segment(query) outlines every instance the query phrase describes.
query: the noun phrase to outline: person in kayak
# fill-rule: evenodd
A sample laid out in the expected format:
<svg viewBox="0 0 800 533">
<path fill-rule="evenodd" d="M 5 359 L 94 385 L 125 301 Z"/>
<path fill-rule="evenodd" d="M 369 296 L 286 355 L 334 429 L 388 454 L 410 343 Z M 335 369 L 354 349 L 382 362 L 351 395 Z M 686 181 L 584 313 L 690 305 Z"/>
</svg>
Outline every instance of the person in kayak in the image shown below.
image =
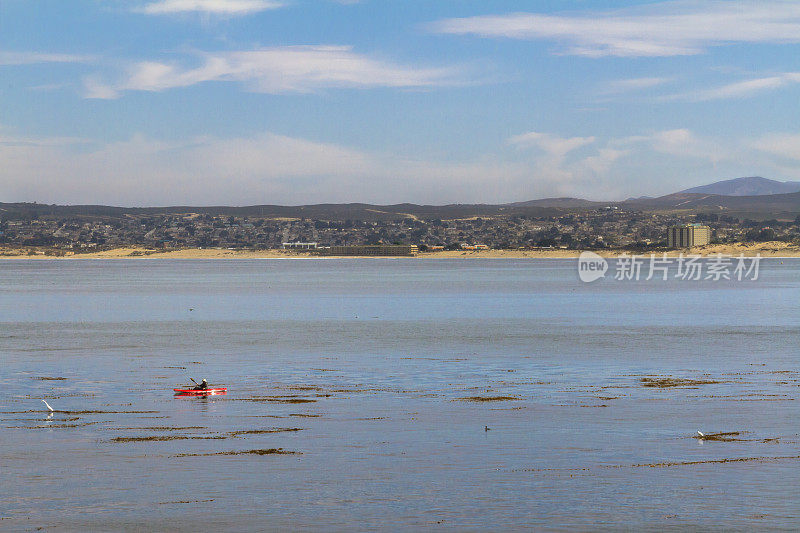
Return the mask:
<svg viewBox="0 0 800 533">
<path fill-rule="evenodd" d="M 205 390 L 208 388 L 208 384 L 206 379 L 203 379 L 200 384 L 198 384 L 192 389 L 195 390 Z"/>
</svg>

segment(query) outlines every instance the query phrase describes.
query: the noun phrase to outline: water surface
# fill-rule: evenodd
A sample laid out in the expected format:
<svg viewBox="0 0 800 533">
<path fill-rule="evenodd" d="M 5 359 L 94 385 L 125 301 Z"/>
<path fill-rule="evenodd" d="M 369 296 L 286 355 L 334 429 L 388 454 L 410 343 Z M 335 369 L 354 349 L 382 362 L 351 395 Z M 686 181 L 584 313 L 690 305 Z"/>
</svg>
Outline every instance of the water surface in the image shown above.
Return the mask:
<svg viewBox="0 0 800 533">
<path fill-rule="evenodd" d="M 224 530 L 283 529 L 366 530 L 574 528 L 800 528 L 798 405 L 800 378 L 800 260 L 764 260 L 758 281 L 579 282 L 574 260 L 161 260 L 13 260 L 0 263 L 0 424 L 3 433 L 0 451 L 0 529 L 123 529 L 216 526 Z M 174 398 L 171 389 L 191 377 L 229 386 L 229 395 L 210 398 Z M 693 439 L 696 430 L 739 433 L 720 440 Z M 48 417 L 41 397 L 59 411 Z M 290 453 L 238 453 L 274 449 Z"/>
</svg>

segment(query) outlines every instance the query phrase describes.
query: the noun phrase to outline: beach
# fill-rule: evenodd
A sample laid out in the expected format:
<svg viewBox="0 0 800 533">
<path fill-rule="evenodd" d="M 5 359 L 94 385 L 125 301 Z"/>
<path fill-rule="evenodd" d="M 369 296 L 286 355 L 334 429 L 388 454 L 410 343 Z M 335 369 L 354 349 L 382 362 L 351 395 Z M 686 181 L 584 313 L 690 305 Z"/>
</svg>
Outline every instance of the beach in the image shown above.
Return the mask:
<svg viewBox="0 0 800 533">
<path fill-rule="evenodd" d="M 309 258 L 333 258 L 338 256 L 322 255 L 316 252 L 275 249 L 258 250 L 215 248 L 153 249 L 134 247 L 124 247 L 91 252 L 57 251 L 41 248 L 0 247 L 0 259 L 17 258 L 48 259 L 108 259 L 131 258 L 166 259 L 252 259 Z M 688 249 L 646 252 L 620 249 L 590 250 L 603 257 L 610 258 L 626 255 L 660 255 L 664 253 L 671 257 L 692 254 L 707 256 L 721 255 L 753 257 L 759 255 L 763 257 L 800 257 L 800 245 L 777 241 L 772 242 L 751 243 L 712 244 Z M 422 252 L 413 257 L 424 259 L 456 259 L 460 258 L 481 259 L 516 259 L 577 258 L 583 250 L 553 249 L 531 249 L 527 250 L 462 250 Z M 395 258 L 370 256 L 370 258 Z"/>
</svg>

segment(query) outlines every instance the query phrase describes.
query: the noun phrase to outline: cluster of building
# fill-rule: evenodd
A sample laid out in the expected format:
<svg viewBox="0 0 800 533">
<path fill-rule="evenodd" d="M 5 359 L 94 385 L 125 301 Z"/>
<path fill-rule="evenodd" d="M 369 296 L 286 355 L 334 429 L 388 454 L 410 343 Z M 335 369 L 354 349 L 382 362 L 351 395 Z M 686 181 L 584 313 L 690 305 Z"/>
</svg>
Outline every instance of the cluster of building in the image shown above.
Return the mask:
<svg viewBox="0 0 800 533">
<path fill-rule="evenodd" d="M 281 246 L 282 249 L 289 250 L 295 250 L 316 251 L 322 255 L 339 256 L 406 256 L 415 255 L 419 252 L 418 245 L 397 244 L 391 245 L 384 244 L 374 245 L 345 245 L 323 246 L 316 242 L 284 242 Z"/>
<path fill-rule="evenodd" d="M 771 240 L 800 241 L 800 218 L 787 221 L 755 221 L 714 214 L 681 215 L 622 210 L 618 208 L 588 210 L 550 217 L 516 216 L 474 217 L 448 220 L 407 217 L 390 220 L 319 220 L 296 218 L 269 218 L 226 216 L 193 213 L 177 214 L 125 214 L 117 216 L 82 216 L 62 217 L 48 216 L 4 218 L 0 212 L 0 246 L 46 247 L 57 250 L 88 250 L 128 246 L 152 248 L 180 248 L 199 247 L 264 249 L 271 248 L 289 248 L 347 255 L 353 246 L 417 246 L 419 250 L 544 249 L 552 248 L 579 249 L 686 247 L 712 242 L 766 241 Z M 363 248 L 363 253 L 369 253 L 380 248 Z"/>
</svg>

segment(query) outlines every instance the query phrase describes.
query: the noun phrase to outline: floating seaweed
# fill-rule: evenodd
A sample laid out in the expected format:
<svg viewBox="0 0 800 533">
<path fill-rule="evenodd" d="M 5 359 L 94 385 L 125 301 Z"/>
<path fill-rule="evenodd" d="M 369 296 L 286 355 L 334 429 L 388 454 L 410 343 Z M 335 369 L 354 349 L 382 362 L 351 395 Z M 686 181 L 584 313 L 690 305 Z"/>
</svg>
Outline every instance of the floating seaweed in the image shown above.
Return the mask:
<svg viewBox="0 0 800 533">
<path fill-rule="evenodd" d="M 766 463 L 782 461 L 791 461 L 800 460 L 800 455 L 793 455 L 789 456 L 762 456 L 729 458 L 687 461 L 670 461 L 650 463 L 626 464 L 612 464 L 598 465 L 594 467 L 560 468 L 532 468 L 510 469 L 506 472 L 560 472 L 567 473 L 572 472 L 576 473 L 587 472 L 597 469 L 651 468 L 658 468 L 712 464 L 738 463 L 753 462 Z"/>
<path fill-rule="evenodd" d="M 235 437 L 242 435 L 265 434 L 277 433 L 286 432 L 296 432 L 304 430 L 304 428 L 271 428 L 269 429 L 240 430 L 231 432 L 230 431 L 229 435 Z"/>
<path fill-rule="evenodd" d="M 183 435 L 158 435 L 156 436 L 119 437 L 112 438 L 112 442 L 118 442 L 122 443 L 129 442 L 164 441 L 181 440 L 219 440 L 228 438 L 228 436 L 223 435 L 205 436 Z"/>
<path fill-rule="evenodd" d="M 124 411 L 102 410 L 54 410 L 53 413 L 72 414 L 148 414 L 159 413 L 159 411 Z"/>
<path fill-rule="evenodd" d="M 238 400 L 242 401 L 259 402 L 280 403 L 293 404 L 308 403 L 312 403 L 318 401 L 315 399 L 302 398 L 288 397 L 255 397 L 253 398 L 239 398 Z"/>
<path fill-rule="evenodd" d="M 191 500 L 173 501 L 159 502 L 159 505 L 163 505 L 184 504 L 203 503 L 212 502 L 216 499 L 205 499 L 203 500 Z"/>
<path fill-rule="evenodd" d="M 292 451 L 288 451 L 281 448 L 269 448 L 267 449 L 258 449 L 237 451 L 217 452 L 210 453 L 180 454 L 175 455 L 174 457 L 191 457 L 208 456 L 231 455 L 298 455 L 303 452 Z"/>
<path fill-rule="evenodd" d="M 640 464 L 629 465 L 632 467 L 648 467 L 655 468 L 679 466 L 685 466 L 707 464 L 737 463 L 742 462 L 770 462 L 786 460 L 796 460 L 800 459 L 800 454 L 793 456 L 771 456 L 751 457 L 729 458 L 707 460 L 689 461 L 681 461 L 654 463 Z"/>
<path fill-rule="evenodd" d="M 479 402 L 485 402 L 506 401 L 510 401 L 521 400 L 521 398 L 514 396 L 470 396 L 466 397 L 459 398 L 457 399 L 462 401 Z"/>
<path fill-rule="evenodd" d="M 93 422 L 77 423 L 60 423 L 50 424 L 31 426 L 19 426 L 16 428 L 25 429 L 52 429 L 73 428 L 82 427 L 97 424 L 103 422 L 97 421 Z"/>
<path fill-rule="evenodd" d="M 640 380 L 642 386 L 647 387 L 665 388 L 674 387 L 696 386 L 700 385 L 721 383 L 720 381 L 708 379 L 693 379 L 683 378 L 661 377 L 645 377 Z"/>
<path fill-rule="evenodd" d="M 736 438 L 741 434 L 737 430 L 732 432 L 723 432 L 704 434 L 699 433 L 693 436 L 695 438 L 699 440 L 706 441 L 738 441 L 743 439 Z"/>
<path fill-rule="evenodd" d="M 204 426 L 186 426 L 182 427 L 164 426 L 148 426 L 144 427 L 122 427 L 112 428 L 115 430 L 121 431 L 125 430 L 142 431 L 179 431 L 192 430 L 196 429 L 199 430 L 208 428 Z"/>
</svg>

